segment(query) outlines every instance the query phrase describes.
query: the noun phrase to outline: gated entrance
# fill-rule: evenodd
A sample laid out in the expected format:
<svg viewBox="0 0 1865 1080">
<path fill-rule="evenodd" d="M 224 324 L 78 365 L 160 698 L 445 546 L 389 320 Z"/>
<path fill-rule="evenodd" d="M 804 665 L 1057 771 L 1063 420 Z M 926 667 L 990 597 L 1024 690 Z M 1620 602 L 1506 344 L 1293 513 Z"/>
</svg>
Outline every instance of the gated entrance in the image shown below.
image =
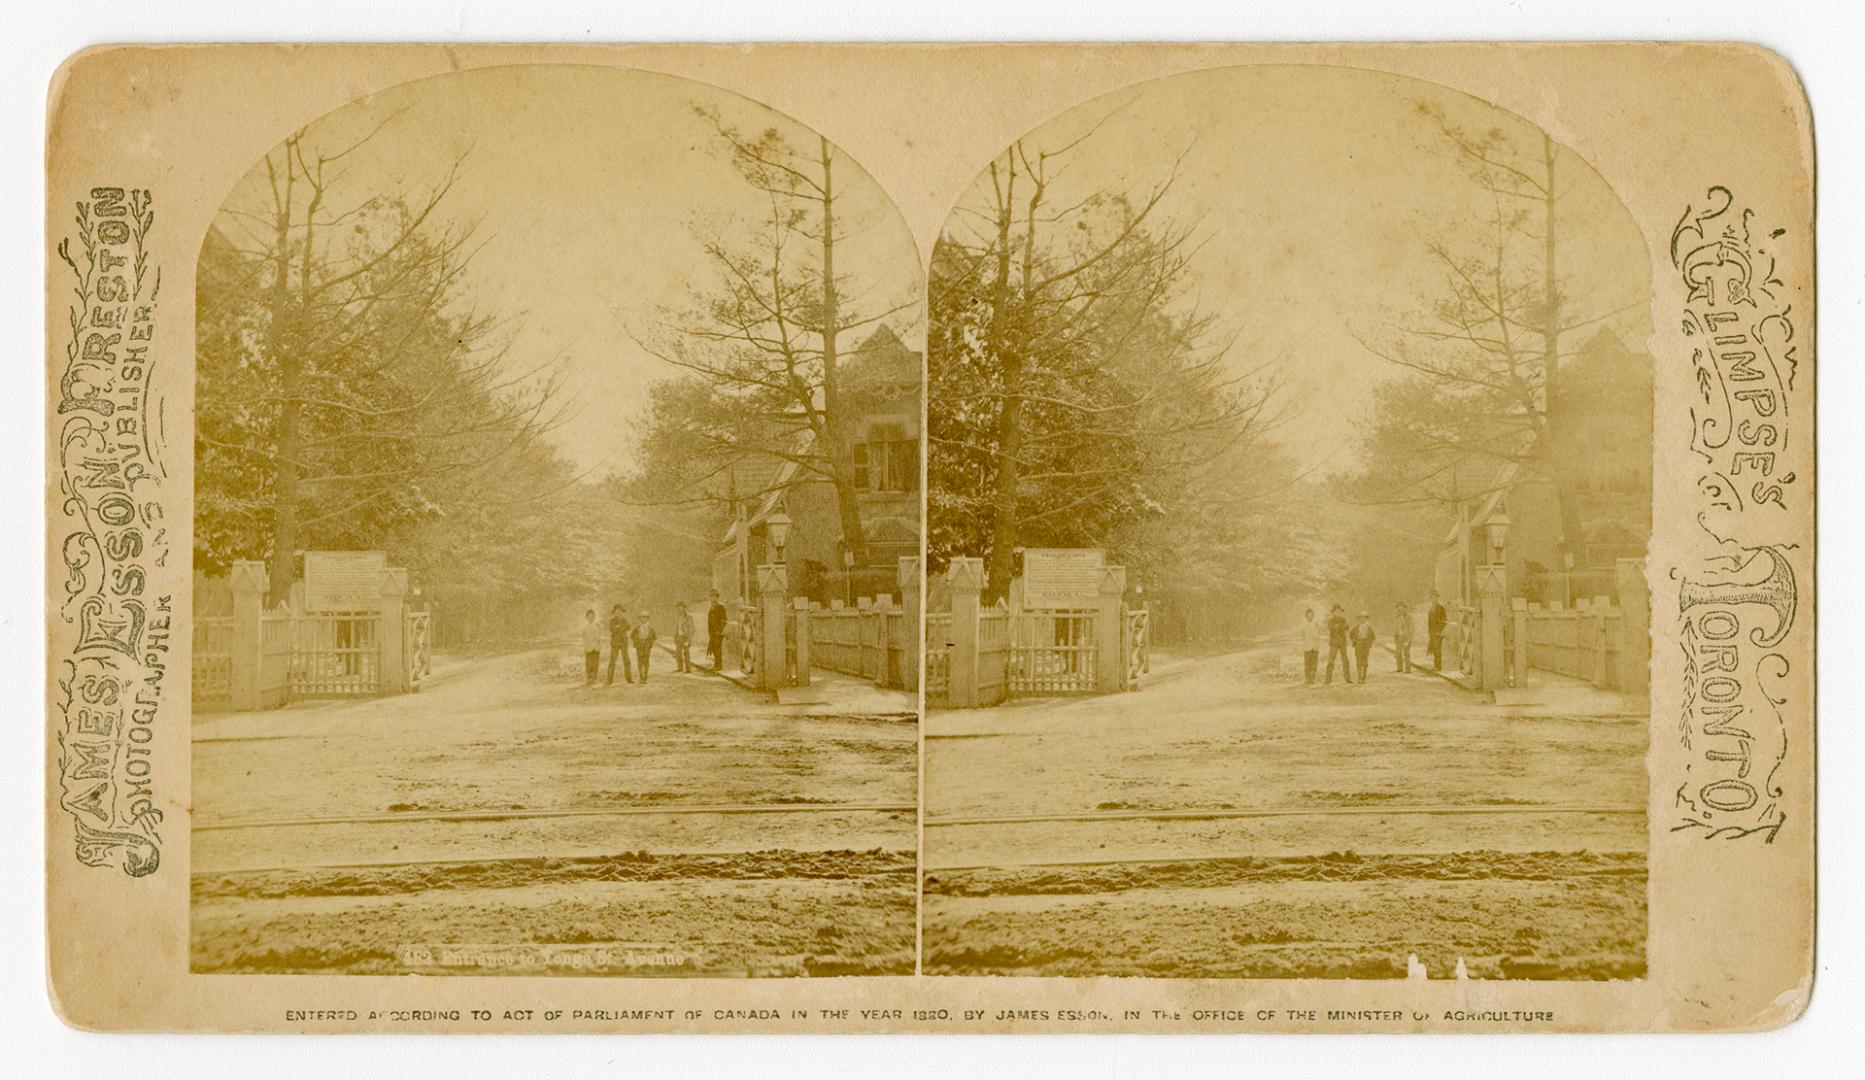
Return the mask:
<svg viewBox="0 0 1865 1080">
<path fill-rule="evenodd" d="M 1018 583 L 1011 587 L 1011 602 L 979 603 L 983 574 L 981 559 L 954 558 L 945 575 L 944 590 L 950 610 L 927 614 L 924 679 L 929 699 L 950 707 L 990 705 L 1017 694 L 1111 693 L 1136 688 L 1148 665 L 1148 611 L 1126 603 L 1126 569 L 1095 560 L 1057 558 L 1050 560 L 1069 571 L 1033 594 L 1048 597 L 1089 594 L 1078 578 L 1085 562 L 1094 575 L 1092 594 L 1075 602 L 1032 607 L 1022 602 L 1033 593 Z"/>
<path fill-rule="evenodd" d="M 1010 614 L 1010 660 L 1008 689 L 1012 693 L 1090 693 L 1098 691 L 1095 623 L 1098 613 L 1093 610 L 1035 610 Z"/>
<path fill-rule="evenodd" d="M 269 611 L 264 607 L 265 567 L 259 562 L 239 562 L 225 579 L 195 578 L 192 675 L 195 710 L 275 708 L 294 698 L 348 698 L 417 691 L 429 668 L 430 613 L 409 611 L 407 571 L 383 567 L 376 575 L 374 596 L 366 596 L 353 583 L 347 601 L 358 606 L 345 610 L 307 610 L 304 583 L 295 586 L 286 603 Z"/>
<path fill-rule="evenodd" d="M 381 693 L 379 612 L 354 611 L 300 616 L 291 622 L 290 691 L 293 698 L 371 696 Z"/>
</svg>

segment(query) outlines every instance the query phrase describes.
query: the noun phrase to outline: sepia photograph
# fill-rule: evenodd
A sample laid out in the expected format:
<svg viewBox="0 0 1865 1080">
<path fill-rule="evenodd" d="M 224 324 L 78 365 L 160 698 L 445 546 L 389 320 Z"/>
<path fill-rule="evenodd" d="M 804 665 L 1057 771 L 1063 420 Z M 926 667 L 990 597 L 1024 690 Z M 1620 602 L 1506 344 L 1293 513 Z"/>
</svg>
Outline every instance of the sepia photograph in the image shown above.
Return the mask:
<svg viewBox="0 0 1865 1080">
<path fill-rule="evenodd" d="M 557 63 L 492 67 L 422 79 L 361 99 L 283 136 L 226 196 L 200 249 L 196 293 L 192 643 L 191 970 L 202 973 L 722 976 L 909 974 L 915 969 L 922 273 L 913 239 L 887 195 L 829 139 L 753 101 L 677 77 Z"/>
<path fill-rule="evenodd" d="M 75 1031 L 524 1034 L 1753 1032 L 1790 1026 L 1808 1008 L 1816 969 L 1816 314 L 1813 116 L 1791 57 L 1747 42 L 635 44 L 617 42 L 95 45 L 65 59 L 44 93 L 43 619 L 42 769 L 44 953 L 51 1010 Z"/>
<path fill-rule="evenodd" d="M 1211 69 L 1147 82 L 1070 109 L 997 153 L 950 215 L 931 258 L 923 964 L 928 974 L 1316 979 L 1635 979 L 1645 975 L 1649 598 L 1645 562 L 1652 498 L 1651 270 L 1643 236 L 1609 185 L 1547 131 L 1480 99 L 1420 80 L 1346 68 L 1272 66 Z"/>
</svg>

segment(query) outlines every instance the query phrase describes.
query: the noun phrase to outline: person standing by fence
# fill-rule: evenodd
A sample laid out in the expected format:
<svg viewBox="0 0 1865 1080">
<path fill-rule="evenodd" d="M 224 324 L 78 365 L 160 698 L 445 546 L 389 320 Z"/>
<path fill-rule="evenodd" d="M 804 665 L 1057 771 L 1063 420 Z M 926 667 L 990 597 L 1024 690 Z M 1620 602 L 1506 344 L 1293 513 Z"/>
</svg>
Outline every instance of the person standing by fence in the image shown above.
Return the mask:
<svg viewBox="0 0 1865 1080">
<path fill-rule="evenodd" d="M 1304 620 L 1300 629 L 1304 666 L 1304 685 L 1311 686 L 1316 682 L 1319 661 L 1320 627 L 1316 622 L 1314 608 L 1307 608 L 1304 613 Z"/>
<path fill-rule="evenodd" d="M 675 623 L 673 629 L 676 672 L 691 672 L 690 648 L 694 625 L 684 600 L 676 603 Z"/>
<path fill-rule="evenodd" d="M 1396 619 L 1393 640 L 1397 672 L 1404 673 L 1411 671 L 1410 650 L 1413 638 L 1413 621 L 1411 612 L 1402 601 L 1395 606 Z"/>
<path fill-rule="evenodd" d="M 710 592 L 710 603 L 707 614 L 708 646 L 712 667 L 715 672 L 721 671 L 723 666 L 722 655 L 727 622 L 727 610 L 721 602 L 719 591 L 715 589 Z"/>
<path fill-rule="evenodd" d="M 1431 656 L 1435 670 L 1442 671 L 1443 641 L 1448 613 L 1438 598 L 1434 596 L 1427 618 L 1428 650 Z"/>
<path fill-rule="evenodd" d="M 651 650 L 658 636 L 651 625 L 649 614 L 644 610 L 639 616 L 630 634 L 635 648 L 639 681 L 643 686 L 647 682 L 650 664 Z"/>
<path fill-rule="evenodd" d="M 633 667 L 629 653 L 628 639 L 632 625 L 626 616 L 624 606 L 620 603 L 613 605 L 608 625 L 610 651 L 607 672 L 606 684 L 613 686 L 618 654 L 621 661 L 625 684 L 634 681 Z"/>
<path fill-rule="evenodd" d="M 586 609 L 585 623 L 582 629 L 582 641 L 585 665 L 585 686 L 595 686 L 600 668 L 601 652 L 604 637 L 604 627 L 597 622 L 595 609 Z"/>
</svg>

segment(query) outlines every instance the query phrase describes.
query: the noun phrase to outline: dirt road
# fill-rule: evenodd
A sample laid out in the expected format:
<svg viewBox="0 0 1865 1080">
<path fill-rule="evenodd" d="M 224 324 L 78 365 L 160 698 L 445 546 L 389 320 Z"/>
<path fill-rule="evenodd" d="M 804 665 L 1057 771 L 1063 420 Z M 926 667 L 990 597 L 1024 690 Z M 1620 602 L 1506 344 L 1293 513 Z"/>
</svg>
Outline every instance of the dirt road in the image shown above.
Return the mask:
<svg viewBox="0 0 1865 1080">
<path fill-rule="evenodd" d="M 832 714 L 780 706 L 711 675 L 655 672 L 647 685 L 583 688 L 579 658 L 563 650 L 542 650 L 476 660 L 408 697 L 302 704 L 269 713 L 205 715 L 194 722 L 193 963 L 195 970 L 390 973 L 437 970 L 631 975 L 897 973 L 913 970 L 917 729 L 910 714 Z"/>
<path fill-rule="evenodd" d="M 1475 977 L 1613 978 L 1642 974 L 1645 918 L 1644 706 L 1571 686 L 1553 688 L 1545 705 L 1500 708 L 1428 674 L 1398 675 L 1382 654 L 1367 685 L 1303 688 L 1292 642 L 1273 646 L 1196 661 L 1120 697 L 1032 701 L 996 709 L 931 714 L 927 722 L 925 968 L 929 973 L 1306 977 L 1403 977 L 1413 954 L 1436 976 L 1450 976 L 1459 963 Z"/>
</svg>

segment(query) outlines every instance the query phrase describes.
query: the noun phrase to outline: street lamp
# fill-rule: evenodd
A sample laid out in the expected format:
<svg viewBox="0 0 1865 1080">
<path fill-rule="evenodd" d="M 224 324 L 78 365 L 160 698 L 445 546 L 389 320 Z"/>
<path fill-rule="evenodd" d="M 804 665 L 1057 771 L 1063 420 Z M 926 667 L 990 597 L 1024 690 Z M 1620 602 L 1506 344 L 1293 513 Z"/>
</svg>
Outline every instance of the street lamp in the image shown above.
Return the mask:
<svg viewBox="0 0 1865 1080">
<path fill-rule="evenodd" d="M 1505 512 L 1499 509 L 1496 513 L 1490 516 L 1485 524 L 1488 541 L 1492 550 L 1492 562 L 1499 564 L 1503 562 L 1503 553 L 1512 521 Z"/>
<path fill-rule="evenodd" d="M 779 509 L 766 519 L 767 532 L 776 550 L 777 561 L 781 562 L 792 520 L 783 510 Z"/>
<path fill-rule="evenodd" d="M 842 552 L 842 562 L 844 569 L 844 579 L 845 607 L 852 606 L 852 576 L 855 563 L 855 554 L 852 547 L 848 546 L 845 540 Z"/>
</svg>

